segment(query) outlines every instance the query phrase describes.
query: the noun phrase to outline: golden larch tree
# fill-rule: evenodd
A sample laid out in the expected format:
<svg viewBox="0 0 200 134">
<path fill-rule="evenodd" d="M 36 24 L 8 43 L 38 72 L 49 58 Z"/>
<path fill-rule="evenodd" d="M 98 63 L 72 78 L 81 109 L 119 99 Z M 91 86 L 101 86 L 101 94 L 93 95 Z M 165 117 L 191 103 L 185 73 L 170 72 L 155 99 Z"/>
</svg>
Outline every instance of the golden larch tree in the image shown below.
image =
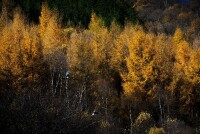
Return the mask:
<svg viewBox="0 0 200 134">
<path fill-rule="evenodd" d="M 173 39 L 175 45 L 176 43 L 176 45 L 180 43 L 180 42 L 184 40 L 184 36 L 183 31 L 179 28 L 177 28 L 174 34 Z"/>
<path fill-rule="evenodd" d="M 48 25 L 48 23 L 52 15 L 52 14 L 49 8 L 48 7 L 47 3 L 43 3 L 42 6 L 41 12 L 41 16 L 39 17 L 40 25 L 39 24 L 40 30 L 40 36 L 42 40 L 42 42 L 45 36 L 46 29 Z"/>
<path fill-rule="evenodd" d="M 128 38 L 127 38 L 126 42 L 128 45 L 129 56 L 126 59 L 126 61 L 127 73 L 122 73 L 122 77 L 124 81 L 123 88 L 124 86 L 124 90 L 127 95 L 133 95 L 139 99 L 142 99 L 142 96 L 147 93 L 146 91 L 150 90 L 148 86 L 148 85 L 152 80 L 153 78 L 152 74 L 153 70 L 154 58 L 155 53 L 154 52 L 154 37 L 150 34 L 146 34 L 144 31 L 140 30 L 135 30 L 131 35 L 127 35 L 130 37 Z"/>
</svg>

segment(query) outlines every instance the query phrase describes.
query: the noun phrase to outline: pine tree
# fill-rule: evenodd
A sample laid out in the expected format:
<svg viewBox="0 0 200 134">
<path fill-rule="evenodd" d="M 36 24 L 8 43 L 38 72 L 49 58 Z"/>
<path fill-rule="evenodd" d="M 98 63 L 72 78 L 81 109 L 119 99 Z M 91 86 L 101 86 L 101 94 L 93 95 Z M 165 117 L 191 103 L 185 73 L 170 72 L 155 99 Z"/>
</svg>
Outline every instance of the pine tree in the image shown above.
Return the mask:
<svg viewBox="0 0 200 134">
<path fill-rule="evenodd" d="M 177 58 L 176 56 L 177 61 L 175 65 L 176 68 L 178 72 L 179 80 L 180 82 L 181 80 L 182 84 L 179 88 L 180 88 L 180 100 L 183 105 L 181 108 L 182 112 L 182 113 L 191 115 L 192 116 L 197 112 L 199 100 L 198 98 L 199 94 L 199 89 L 198 89 L 200 82 L 199 69 L 200 71 L 200 64 L 198 56 L 199 56 L 199 50 L 191 50 L 191 49 L 187 43 L 186 44 L 182 44 L 178 52 L 177 53 Z"/>
<path fill-rule="evenodd" d="M 21 47 L 22 55 L 22 60 L 21 58 L 23 65 L 23 73 L 25 73 L 25 77 L 24 80 L 31 84 L 30 85 L 30 86 L 39 82 L 42 71 L 44 71 L 43 66 L 43 49 L 39 35 L 38 28 L 35 26 L 29 26 L 24 30 L 23 37 L 24 35 L 23 42 Z"/>
<path fill-rule="evenodd" d="M 137 30 L 132 33 L 134 34 L 129 35 L 128 34 L 129 38 L 127 38 L 126 42 L 128 45 L 129 55 L 126 59 L 126 61 L 127 73 L 123 73 L 122 75 L 124 82 L 123 86 L 124 90 L 127 95 L 133 95 L 137 98 L 141 100 L 150 88 L 152 86 L 148 85 L 152 82 L 153 77 L 152 74 L 153 70 L 154 58 L 155 53 L 154 52 L 154 45 L 153 40 L 154 40 L 152 35 L 145 34 L 142 30 Z"/>
<path fill-rule="evenodd" d="M 22 16 L 17 12 L 14 16 L 14 19 L 12 23 L 2 29 L 2 35 L 0 39 L 1 44 L 2 44 L 0 49 L 1 53 L 0 72 L 2 77 L 6 80 L 11 82 L 14 89 L 17 90 L 22 91 L 23 86 L 29 84 L 29 86 L 36 84 L 37 81 L 41 71 L 42 71 L 42 62 L 43 58 L 42 47 L 41 42 L 39 36 L 38 28 L 35 26 L 30 27 L 29 25 L 26 25 L 24 20 Z"/>
<path fill-rule="evenodd" d="M 41 41 L 43 41 L 44 51 L 45 54 L 49 54 L 53 53 L 58 50 L 62 48 L 62 44 L 63 44 L 65 39 L 64 38 L 63 31 L 59 22 L 58 14 L 53 14 L 49 20 L 45 30 L 45 32 L 43 36 L 43 40 Z"/>
<path fill-rule="evenodd" d="M 92 13 L 91 18 L 90 25 L 89 23 L 89 28 L 90 30 L 98 33 L 99 32 L 102 30 L 105 30 L 102 28 L 105 28 L 105 25 L 103 20 L 101 20 L 103 19 L 99 17 L 94 13 Z"/>
<path fill-rule="evenodd" d="M 180 42 L 184 40 L 184 35 L 181 29 L 179 28 L 177 28 L 174 34 L 173 39 L 175 45 L 180 44 L 178 43 L 182 43 Z"/>
</svg>

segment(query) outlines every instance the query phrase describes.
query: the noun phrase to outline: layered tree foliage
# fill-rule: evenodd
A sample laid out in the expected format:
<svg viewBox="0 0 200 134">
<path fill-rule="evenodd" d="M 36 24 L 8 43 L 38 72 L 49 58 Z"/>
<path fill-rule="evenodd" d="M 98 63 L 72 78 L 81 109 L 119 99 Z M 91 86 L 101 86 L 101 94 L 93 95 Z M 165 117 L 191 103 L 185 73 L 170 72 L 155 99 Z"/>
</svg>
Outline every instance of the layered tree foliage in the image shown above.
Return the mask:
<svg viewBox="0 0 200 134">
<path fill-rule="evenodd" d="M 32 82 L 33 83 L 37 82 L 40 78 L 39 76 L 42 70 L 43 54 L 43 49 L 39 35 L 38 28 L 35 26 L 30 26 L 25 24 L 25 21 L 22 16 L 21 17 L 19 13 L 14 14 L 14 19 L 12 24 L 9 24 L 2 29 L 1 34 L 1 76 L 7 83 L 12 85 L 13 89 L 14 88 L 18 87 L 18 83 L 19 84 L 26 87 L 29 85 L 30 87 Z"/>
<path fill-rule="evenodd" d="M 171 35 L 165 31 L 162 34 L 162 29 L 148 29 L 148 26 L 159 24 L 161 26 L 168 24 L 172 16 L 171 10 L 175 8 L 180 9 L 177 4 L 165 11 L 166 15 L 163 19 L 164 25 L 158 22 L 141 25 L 134 25 L 126 20 L 126 16 L 133 18 L 129 13 L 122 1 L 106 1 L 102 0 L 94 1 L 76 1 L 64 0 L 62 1 L 47 1 L 42 5 L 38 4 L 40 12 L 39 23 L 30 23 L 31 18 L 28 13 L 32 13 L 29 11 L 38 11 L 33 7 L 29 6 L 33 1 L 2 1 L 3 5 L 0 23 L 0 126 L 3 126 L 2 133 L 70 133 L 124 134 L 128 133 L 133 134 L 172 133 L 176 134 L 183 133 L 188 134 L 199 133 L 200 117 L 200 62 L 199 27 L 199 20 L 197 16 L 187 27 L 188 31 L 186 33 L 184 28 L 185 24 L 181 24 L 170 31 Z M 13 15 L 10 9 L 16 5 L 16 2 L 20 5 L 28 4 L 22 8 L 27 19 L 19 9 L 15 10 Z M 179 15 L 178 20 L 185 20 L 193 14 L 185 12 L 181 14 L 178 9 Z M 79 21 L 88 28 L 77 25 Z M 124 23 L 124 27 L 120 26 L 117 22 Z M 107 6 L 112 7 L 107 10 Z M 166 0 L 161 2 L 165 2 L 167 8 Z"/>
<path fill-rule="evenodd" d="M 193 99 L 197 97 L 194 96 L 199 96 L 199 92 L 197 87 L 199 86 L 199 56 L 198 58 L 199 52 L 199 48 L 197 49 L 193 49 L 191 48 L 189 43 L 186 41 L 184 39 L 183 33 L 179 30 L 181 29 L 177 29 L 174 35 L 174 41 L 176 54 L 175 55 L 175 65 L 174 65 L 176 77 L 178 83 L 183 83 L 180 85 L 178 85 L 178 87 L 180 91 L 180 100 L 184 106 L 180 109 L 183 110 L 185 114 L 193 113 L 198 114 L 198 105 L 196 101 L 199 99 Z"/>
</svg>

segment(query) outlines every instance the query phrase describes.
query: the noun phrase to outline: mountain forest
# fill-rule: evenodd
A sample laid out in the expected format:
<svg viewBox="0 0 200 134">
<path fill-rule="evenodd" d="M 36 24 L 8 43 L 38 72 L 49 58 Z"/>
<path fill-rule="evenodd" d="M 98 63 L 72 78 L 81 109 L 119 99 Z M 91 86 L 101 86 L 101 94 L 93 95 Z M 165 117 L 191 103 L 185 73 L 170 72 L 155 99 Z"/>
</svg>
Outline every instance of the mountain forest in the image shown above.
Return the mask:
<svg viewBox="0 0 200 134">
<path fill-rule="evenodd" d="M 45 133 L 54 134 L 200 134 L 200 0 L 195 0 L 0 0 L 0 134 L 41 134 Z"/>
</svg>

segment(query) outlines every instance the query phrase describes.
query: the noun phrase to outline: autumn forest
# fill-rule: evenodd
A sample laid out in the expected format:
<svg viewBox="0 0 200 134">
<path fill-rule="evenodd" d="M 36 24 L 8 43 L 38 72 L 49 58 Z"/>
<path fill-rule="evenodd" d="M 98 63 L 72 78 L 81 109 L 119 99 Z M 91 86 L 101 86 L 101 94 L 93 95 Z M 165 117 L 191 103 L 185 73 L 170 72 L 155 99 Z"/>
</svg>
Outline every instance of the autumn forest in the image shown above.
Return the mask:
<svg viewBox="0 0 200 134">
<path fill-rule="evenodd" d="M 0 5 L 0 134 L 41 134 L 45 133 L 66 134 L 200 134 L 200 11 L 200 2 L 195 0 L 83 0 L 14 0 L 1 0 Z"/>
</svg>

